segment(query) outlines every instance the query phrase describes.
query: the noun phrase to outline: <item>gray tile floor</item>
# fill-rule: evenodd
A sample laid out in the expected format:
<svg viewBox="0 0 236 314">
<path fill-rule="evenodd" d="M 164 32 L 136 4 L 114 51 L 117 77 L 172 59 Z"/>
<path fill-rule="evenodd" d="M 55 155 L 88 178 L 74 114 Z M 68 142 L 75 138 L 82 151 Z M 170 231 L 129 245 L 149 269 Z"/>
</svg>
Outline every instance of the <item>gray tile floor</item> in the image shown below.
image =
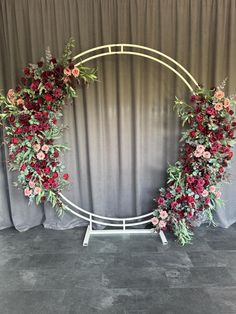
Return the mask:
<svg viewBox="0 0 236 314">
<path fill-rule="evenodd" d="M 0 314 L 97 314 L 191 314 L 236 314 L 236 225 L 232 225 L 229 229 L 215 228 L 203 226 L 196 230 L 196 236 L 192 245 L 185 247 L 180 247 L 170 234 L 168 236 L 169 244 L 163 247 L 157 235 L 92 236 L 88 247 L 83 247 L 82 242 L 85 229 L 80 227 L 72 230 L 60 231 L 47 230 L 41 227 L 34 228 L 24 233 L 19 233 L 13 229 L 9 229 L 0 231 Z"/>
</svg>

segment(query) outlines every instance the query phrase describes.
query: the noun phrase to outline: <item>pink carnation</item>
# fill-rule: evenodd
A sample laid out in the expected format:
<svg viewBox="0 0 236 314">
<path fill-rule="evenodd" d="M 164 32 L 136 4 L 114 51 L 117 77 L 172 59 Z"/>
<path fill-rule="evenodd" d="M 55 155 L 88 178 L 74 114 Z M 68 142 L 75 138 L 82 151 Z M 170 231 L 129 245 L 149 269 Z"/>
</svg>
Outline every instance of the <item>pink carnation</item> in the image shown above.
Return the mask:
<svg viewBox="0 0 236 314">
<path fill-rule="evenodd" d="M 45 154 L 41 151 L 36 155 L 38 160 L 43 160 L 45 158 Z"/>
<path fill-rule="evenodd" d="M 35 187 L 34 192 L 35 195 L 39 194 L 41 192 L 41 188 L 39 187 Z"/>
<path fill-rule="evenodd" d="M 38 144 L 37 144 L 33 145 L 33 147 L 34 151 L 38 152 L 40 150 L 41 146 Z"/>
<path fill-rule="evenodd" d="M 222 99 L 224 96 L 224 92 L 220 90 L 219 90 L 215 92 L 214 97 L 218 99 Z"/>
<path fill-rule="evenodd" d="M 157 217 L 153 217 L 151 220 L 152 224 L 155 226 L 159 223 L 159 219 Z"/>
<path fill-rule="evenodd" d="M 166 219 L 168 217 L 168 213 L 164 210 L 161 210 L 159 214 L 160 218 L 162 219 Z"/>
<path fill-rule="evenodd" d="M 72 73 L 74 77 L 78 77 L 80 73 L 80 70 L 76 67 L 74 67 L 72 71 Z"/>
<path fill-rule="evenodd" d="M 48 152 L 49 148 L 49 146 L 45 144 L 42 146 L 42 150 L 45 152 Z"/>
<path fill-rule="evenodd" d="M 205 189 L 202 193 L 203 198 L 204 197 L 207 197 L 209 194 L 210 193 L 206 190 Z"/>
<path fill-rule="evenodd" d="M 211 156 L 210 152 L 206 151 L 203 153 L 203 157 L 207 159 L 209 159 Z"/>
<path fill-rule="evenodd" d="M 161 220 L 159 223 L 160 230 L 161 229 L 166 227 L 166 222 Z"/>
<path fill-rule="evenodd" d="M 24 191 L 24 195 L 26 196 L 30 196 L 32 192 L 33 191 L 28 188 L 27 187 Z"/>
<path fill-rule="evenodd" d="M 70 76 L 71 74 L 71 69 L 67 67 L 67 68 L 64 69 L 64 73 L 66 76 Z"/>
<path fill-rule="evenodd" d="M 33 181 L 29 181 L 29 186 L 30 188 L 34 188 L 35 187 L 35 183 Z"/>
<path fill-rule="evenodd" d="M 215 196 L 217 199 L 221 197 L 221 192 L 219 191 L 215 193 Z"/>
<path fill-rule="evenodd" d="M 217 111 L 221 111 L 223 108 L 223 104 L 221 103 L 216 103 L 214 106 L 215 110 Z"/>
<path fill-rule="evenodd" d="M 224 108 L 228 108 L 230 106 L 230 102 L 229 98 L 225 98 L 224 103 Z"/>
<path fill-rule="evenodd" d="M 194 156 L 198 158 L 202 156 L 202 153 L 196 150 L 194 153 Z"/>
<path fill-rule="evenodd" d="M 206 148 L 202 145 L 197 145 L 196 150 L 197 151 L 200 153 L 203 153 L 205 149 Z"/>
<path fill-rule="evenodd" d="M 212 194 L 213 193 L 216 191 L 216 187 L 214 186 L 210 186 L 209 190 Z"/>
</svg>

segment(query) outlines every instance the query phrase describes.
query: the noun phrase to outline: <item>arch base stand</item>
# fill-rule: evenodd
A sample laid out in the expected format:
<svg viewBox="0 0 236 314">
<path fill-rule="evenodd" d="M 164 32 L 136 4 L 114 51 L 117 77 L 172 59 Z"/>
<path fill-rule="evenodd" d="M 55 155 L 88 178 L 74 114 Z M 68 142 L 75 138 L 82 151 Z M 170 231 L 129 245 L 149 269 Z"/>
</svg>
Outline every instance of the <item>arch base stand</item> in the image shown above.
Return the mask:
<svg viewBox="0 0 236 314">
<path fill-rule="evenodd" d="M 98 235 L 124 234 L 149 234 L 154 233 L 154 229 L 120 229 L 96 230 L 92 229 L 91 225 L 88 225 L 86 231 L 83 242 L 83 246 L 88 246 L 91 234 L 92 235 Z M 163 231 L 161 230 L 159 233 L 159 235 L 161 239 L 163 245 L 167 245 L 168 243 L 168 242 Z"/>
</svg>

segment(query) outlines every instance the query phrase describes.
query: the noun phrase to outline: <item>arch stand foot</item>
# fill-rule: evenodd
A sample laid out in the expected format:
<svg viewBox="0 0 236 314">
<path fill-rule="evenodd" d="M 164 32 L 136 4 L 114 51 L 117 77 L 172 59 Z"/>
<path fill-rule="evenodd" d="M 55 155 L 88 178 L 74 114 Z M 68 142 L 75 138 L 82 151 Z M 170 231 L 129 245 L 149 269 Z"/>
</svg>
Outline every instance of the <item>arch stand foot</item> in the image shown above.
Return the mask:
<svg viewBox="0 0 236 314">
<path fill-rule="evenodd" d="M 83 246 L 88 246 L 91 234 L 92 235 L 119 234 L 149 234 L 154 232 L 153 229 L 119 229 L 97 230 L 93 230 L 90 225 L 88 225 L 86 231 L 83 242 Z M 163 245 L 167 245 L 168 243 L 168 242 L 165 235 L 163 231 L 161 230 L 159 233 L 159 235 L 161 239 Z"/>
</svg>

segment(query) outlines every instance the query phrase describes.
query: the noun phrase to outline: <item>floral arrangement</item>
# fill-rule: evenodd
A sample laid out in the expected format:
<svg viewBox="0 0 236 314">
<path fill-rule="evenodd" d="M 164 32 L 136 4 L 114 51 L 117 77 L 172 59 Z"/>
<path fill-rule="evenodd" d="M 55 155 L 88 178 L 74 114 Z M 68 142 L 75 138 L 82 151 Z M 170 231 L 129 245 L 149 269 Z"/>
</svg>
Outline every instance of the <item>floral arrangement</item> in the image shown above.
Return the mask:
<svg viewBox="0 0 236 314">
<path fill-rule="evenodd" d="M 219 184 L 224 181 L 228 181 L 228 175 L 226 170 L 233 155 L 232 148 L 235 142 L 235 138 L 234 134 L 236 127 L 236 123 L 233 116 L 235 114 L 231 108 L 231 104 L 235 103 L 235 96 L 227 98 L 222 90 L 225 85 L 225 80 L 220 87 L 207 90 L 199 87 L 195 94 L 190 97 L 190 104 L 185 103 L 176 98 L 175 105 L 177 109 L 178 115 L 182 120 L 183 124 L 188 123 L 189 128 L 183 132 L 181 140 L 182 144 L 180 150 L 180 155 L 178 160 L 174 165 L 170 165 L 167 170 L 168 176 L 167 187 L 160 189 L 160 194 L 155 200 L 157 205 L 152 222 L 157 231 L 169 229 L 174 233 L 182 245 L 191 242 L 193 234 L 192 230 L 194 226 L 200 220 L 208 221 L 214 223 L 212 213 L 216 206 L 216 202 L 220 201 L 221 193 L 219 189 Z"/>
<path fill-rule="evenodd" d="M 59 197 L 59 193 L 68 184 L 69 174 L 63 172 L 64 168 L 60 160 L 60 156 L 67 147 L 57 143 L 63 132 L 64 126 L 58 123 L 62 115 L 62 111 L 67 98 L 76 97 L 75 86 L 83 82 L 86 83 L 96 80 L 96 69 L 81 66 L 77 67 L 73 64 L 71 58 L 74 42 L 71 38 L 65 47 L 62 57 L 58 60 L 52 56 L 48 48 L 46 52 L 46 60 L 42 60 L 36 64 L 31 64 L 23 70 L 24 74 L 21 80 L 21 84 L 17 86 L 15 90 L 11 89 L 8 92 L 6 97 L 0 94 L 1 113 L 0 117 L 5 130 L 5 143 L 8 147 L 9 153 L 9 165 L 11 170 L 19 171 L 17 186 L 23 188 L 25 197 L 26 195 L 31 203 L 34 199 L 37 204 L 46 201 L 50 202 L 60 215 L 64 211 L 64 206 Z"/>
</svg>

